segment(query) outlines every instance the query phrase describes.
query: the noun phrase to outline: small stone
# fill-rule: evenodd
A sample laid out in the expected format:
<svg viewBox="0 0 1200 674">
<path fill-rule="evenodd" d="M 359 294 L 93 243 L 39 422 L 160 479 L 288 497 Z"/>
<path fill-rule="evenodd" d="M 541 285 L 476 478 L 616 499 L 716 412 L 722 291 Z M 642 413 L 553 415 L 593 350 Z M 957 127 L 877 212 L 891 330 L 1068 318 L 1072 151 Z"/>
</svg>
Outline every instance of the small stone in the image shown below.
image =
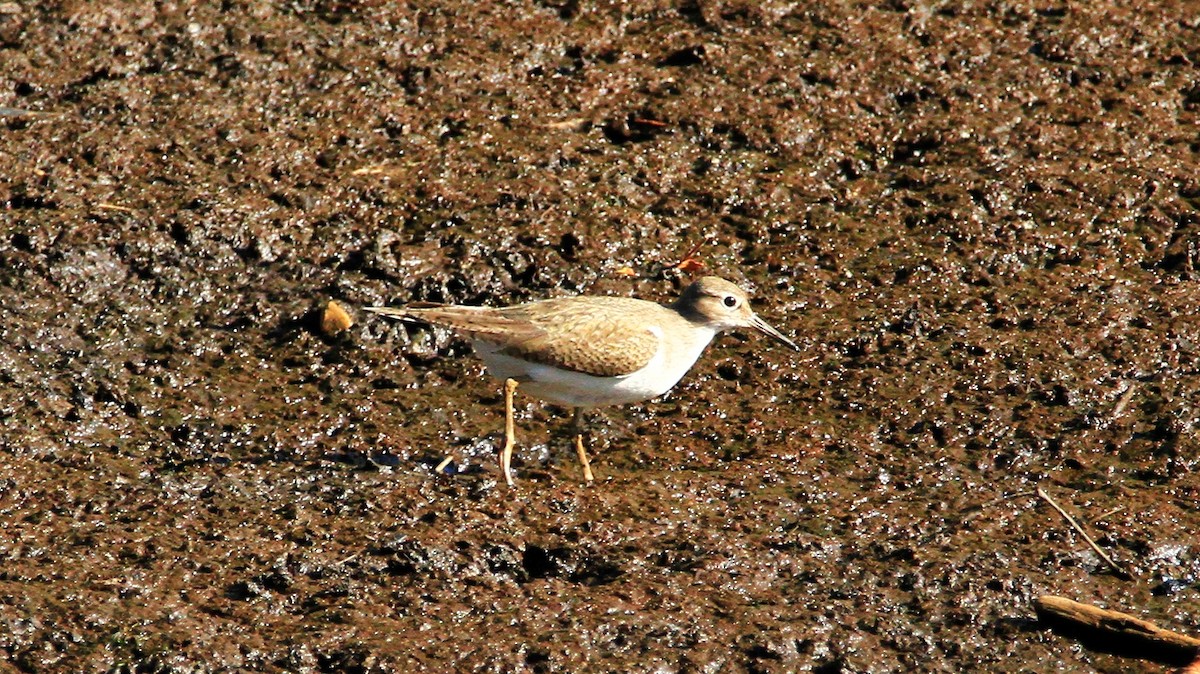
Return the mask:
<svg viewBox="0 0 1200 674">
<path fill-rule="evenodd" d="M 322 315 L 321 324 L 322 333 L 328 336 L 334 335 L 348 328 L 354 323 L 345 310 L 336 302 L 331 300 L 327 304 Z"/>
</svg>

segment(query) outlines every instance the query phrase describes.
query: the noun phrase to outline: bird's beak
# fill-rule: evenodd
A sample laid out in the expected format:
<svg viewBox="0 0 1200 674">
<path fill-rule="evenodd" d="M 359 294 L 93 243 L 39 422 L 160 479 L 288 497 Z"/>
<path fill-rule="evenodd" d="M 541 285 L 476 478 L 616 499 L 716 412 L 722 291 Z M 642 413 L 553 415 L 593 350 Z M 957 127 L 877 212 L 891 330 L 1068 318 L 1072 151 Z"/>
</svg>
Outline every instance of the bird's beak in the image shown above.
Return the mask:
<svg viewBox="0 0 1200 674">
<path fill-rule="evenodd" d="M 750 318 L 750 327 L 786 345 L 796 351 L 801 351 L 800 347 L 787 337 L 755 314 Z"/>
</svg>

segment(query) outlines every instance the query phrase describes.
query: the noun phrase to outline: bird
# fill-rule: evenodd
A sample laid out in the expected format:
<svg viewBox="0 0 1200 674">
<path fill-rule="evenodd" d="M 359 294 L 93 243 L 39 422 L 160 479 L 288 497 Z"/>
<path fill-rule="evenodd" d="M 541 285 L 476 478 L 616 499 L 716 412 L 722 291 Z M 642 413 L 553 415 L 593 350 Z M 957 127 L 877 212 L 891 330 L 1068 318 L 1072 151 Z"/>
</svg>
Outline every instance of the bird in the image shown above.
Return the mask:
<svg viewBox="0 0 1200 674">
<path fill-rule="evenodd" d="M 658 397 L 674 387 L 692 367 L 716 334 L 748 327 L 798 352 L 798 345 L 757 315 L 750 307 L 748 293 L 732 282 L 716 276 L 704 276 L 686 286 L 676 301 L 666 305 L 630 297 L 586 295 L 548 299 L 499 308 L 421 302 L 399 307 L 372 306 L 365 309 L 391 319 L 445 327 L 469 341 L 491 375 L 505 384 L 505 441 L 498 458 L 506 484 L 512 487 L 511 456 L 516 443 L 512 401 L 518 388 L 543 401 L 573 409 L 574 443 L 586 483 L 595 480 L 583 441 L 583 411 L 590 408 L 635 403 Z"/>
</svg>

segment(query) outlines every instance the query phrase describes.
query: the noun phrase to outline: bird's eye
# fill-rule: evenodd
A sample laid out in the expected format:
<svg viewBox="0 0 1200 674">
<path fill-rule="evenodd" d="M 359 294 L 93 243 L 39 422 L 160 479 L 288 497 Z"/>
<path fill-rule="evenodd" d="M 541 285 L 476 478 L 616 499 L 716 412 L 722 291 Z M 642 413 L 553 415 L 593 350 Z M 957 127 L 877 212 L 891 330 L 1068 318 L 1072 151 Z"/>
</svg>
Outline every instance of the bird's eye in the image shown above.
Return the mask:
<svg viewBox="0 0 1200 674">
<path fill-rule="evenodd" d="M 735 308 L 738 304 L 738 299 L 734 296 L 728 295 L 724 297 L 723 302 L 724 305 L 729 308 Z"/>
</svg>

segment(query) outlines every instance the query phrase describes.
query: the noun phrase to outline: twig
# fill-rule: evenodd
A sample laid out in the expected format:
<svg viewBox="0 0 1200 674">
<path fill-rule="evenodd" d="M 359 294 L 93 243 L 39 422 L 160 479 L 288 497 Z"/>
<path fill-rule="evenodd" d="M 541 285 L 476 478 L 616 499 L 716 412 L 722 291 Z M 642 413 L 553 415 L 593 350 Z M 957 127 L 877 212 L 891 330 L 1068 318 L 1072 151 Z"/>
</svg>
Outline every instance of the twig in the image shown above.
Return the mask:
<svg viewBox="0 0 1200 674">
<path fill-rule="evenodd" d="M 669 122 L 647 118 L 636 117 L 629 120 L 633 123 L 660 128 L 664 128 L 670 126 Z"/>
<path fill-rule="evenodd" d="M 1084 539 L 1100 558 L 1108 564 L 1118 576 L 1125 580 L 1133 580 L 1134 576 L 1119 565 L 1107 554 L 1097 544 L 1076 521 L 1073 517 L 1062 508 L 1040 485 L 1036 491 L 1037 495 L 1054 508 Z"/>
<path fill-rule="evenodd" d="M 548 122 L 542 125 L 548 128 L 559 130 L 572 130 L 580 128 L 587 124 L 589 120 L 581 117 L 571 118 L 558 121 Z"/>
<path fill-rule="evenodd" d="M 10 117 L 15 118 L 23 117 L 44 118 L 63 117 L 65 113 L 34 110 L 4 106 L 0 106 L 0 118 Z M 5 14 L 1 10 L 0 15 Z M 3 3 L 0 3 L 0 7 L 2 7 Z"/>
<path fill-rule="evenodd" d="M 1054 595 L 1044 595 L 1035 599 L 1034 606 L 1040 622 L 1061 634 L 1078 639 L 1091 647 L 1105 652 L 1178 666 L 1193 662 L 1200 650 L 1200 639 L 1163 629 L 1152 623 L 1128 614 L 1084 604 Z"/>
<path fill-rule="evenodd" d="M 107 202 L 100 202 L 95 205 L 100 209 L 118 211 L 128 213 L 133 213 L 136 211 L 132 208 Z"/>
<path fill-rule="evenodd" d="M 1115 403 L 1111 413 L 1111 418 L 1115 420 L 1121 416 L 1136 392 L 1137 388 L 1136 384 L 1132 382 L 1127 382 L 1127 388 Z"/>
</svg>

